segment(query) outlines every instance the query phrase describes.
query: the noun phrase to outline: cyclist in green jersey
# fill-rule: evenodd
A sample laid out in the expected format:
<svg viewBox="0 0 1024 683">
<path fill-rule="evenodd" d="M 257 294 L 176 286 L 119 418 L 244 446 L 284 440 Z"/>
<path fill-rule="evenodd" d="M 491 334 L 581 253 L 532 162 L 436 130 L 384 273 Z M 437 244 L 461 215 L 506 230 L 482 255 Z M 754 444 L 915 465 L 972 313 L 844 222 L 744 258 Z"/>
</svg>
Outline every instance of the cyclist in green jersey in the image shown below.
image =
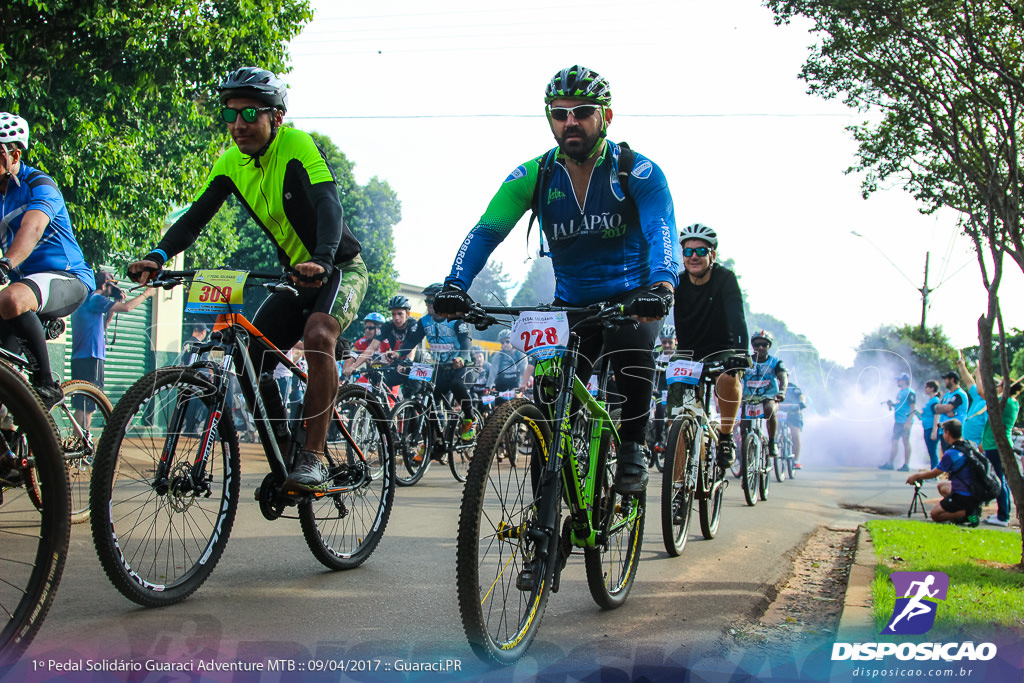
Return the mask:
<svg viewBox="0 0 1024 683">
<path fill-rule="evenodd" d="M 192 244 L 229 195 L 235 195 L 276 246 L 279 259 L 300 289 L 298 297 L 283 292 L 270 295 L 254 316 L 254 322 L 279 349 L 289 349 L 302 339 L 309 367 L 305 398 L 306 442 L 296 456 L 287 484 L 308 490 L 324 486 L 328 474 L 319 457 L 324 452 L 331 404 L 338 391 L 338 373 L 334 352 L 339 335 L 353 321 L 366 290 L 368 275 L 359 253 L 362 246 L 344 223 L 336 179 L 324 156 L 308 133 L 280 125 L 287 110 L 286 85 L 271 72 L 250 66 L 233 71 L 218 88 L 222 117 L 235 144 L 217 159 L 202 193 L 145 258 L 128 266 L 131 278 L 145 284 L 169 259 Z M 253 351 L 258 373 L 271 374 L 277 363 Z"/>
</svg>

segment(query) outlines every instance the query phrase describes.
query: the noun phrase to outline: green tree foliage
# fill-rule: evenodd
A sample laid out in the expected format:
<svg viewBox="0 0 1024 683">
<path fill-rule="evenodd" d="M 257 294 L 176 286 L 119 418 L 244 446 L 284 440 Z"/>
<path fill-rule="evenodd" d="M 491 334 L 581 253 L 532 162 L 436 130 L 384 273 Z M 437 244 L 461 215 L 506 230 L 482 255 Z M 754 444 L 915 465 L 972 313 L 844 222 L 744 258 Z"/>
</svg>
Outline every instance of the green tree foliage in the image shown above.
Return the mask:
<svg viewBox="0 0 1024 683">
<path fill-rule="evenodd" d="M 213 96 L 215 85 L 233 68 L 255 64 L 280 72 L 286 64 L 286 45 L 313 16 L 307 0 L 176 0 L 65 2 L 11 0 L 0 5 L 0 109 L 15 112 L 29 120 L 32 141 L 25 162 L 50 174 L 62 190 L 88 260 L 98 263 L 121 261 L 136 257 L 152 245 L 170 209 L 191 199 L 205 178 L 211 160 L 228 142 L 224 125 L 213 120 L 218 106 Z"/>
<path fill-rule="evenodd" d="M 555 280 L 553 268 L 550 258 L 537 257 L 532 260 L 531 266 L 523 282 L 512 301 L 513 306 L 523 306 L 541 303 L 548 303 L 554 298 Z"/>
<path fill-rule="evenodd" d="M 1000 374 L 1010 374 L 1010 362 L 998 297 L 1004 258 L 1008 256 L 1024 271 L 1024 235 L 1021 224 L 1021 200 L 1024 190 L 1020 145 L 1024 104 L 1024 0 L 947 0 L 927 3 L 914 0 L 766 0 L 780 24 L 798 16 L 811 20 L 811 32 L 819 38 L 801 72 L 812 93 L 827 98 L 841 97 L 852 107 L 880 112 L 882 118 L 851 128 L 858 145 L 859 162 L 852 170 L 866 172 L 863 189 L 866 196 L 888 179 L 898 179 L 924 206 L 925 212 L 945 206 L 961 213 L 961 225 L 974 242 L 983 281 L 988 293 L 988 309 L 978 321 L 981 371 L 986 396 L 997 396 L 993 378 L 997 354 Z M 1005 435 L 997 430 L 996 440 L 1017 508 L 1024 506 L 1024 481 Z M 999 423 L 1006 400 L 988 400 L 989 420 Z M 1024 563 L 1023 534 L 1021 567 Z"/>
<path fill-rule="evenodd" d="M 508 294 L 510 276 L 504 272 L 501 262 L 493 261 L 488 262 L 474 280 L 468 292 L 475 301 L 488 306 L 495 306 L 509 303 Z"/>
</svg>

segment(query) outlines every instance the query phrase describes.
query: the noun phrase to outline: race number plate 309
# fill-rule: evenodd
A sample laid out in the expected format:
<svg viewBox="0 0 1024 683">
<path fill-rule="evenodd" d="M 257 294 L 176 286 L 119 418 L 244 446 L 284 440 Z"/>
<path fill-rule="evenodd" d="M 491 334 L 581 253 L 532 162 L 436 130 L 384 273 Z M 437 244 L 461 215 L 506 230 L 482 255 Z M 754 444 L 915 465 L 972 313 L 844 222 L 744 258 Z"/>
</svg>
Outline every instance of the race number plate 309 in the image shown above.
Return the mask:
<svg viewBox="0 0 1024 683">
<path fill-rule="evenodd" d="M 564 353 L 569 336 L 569 326 L 566 313 L 558 311 L 548 311 L 546 312 L 525 312 L 518 317 L 513 324 L 511 332 L 511 342 L 513 347 L 537 359 L 546 359 L 560 356 Z"/>
<path fill-rule="evenodd" d="M 216 270 L 203 270 L 197 272 L 189 291 L 185 312 L 190 313 L 221 314 L 242 312 L 244 285 L 248 273 L 240 271 Z"/>
</svg>

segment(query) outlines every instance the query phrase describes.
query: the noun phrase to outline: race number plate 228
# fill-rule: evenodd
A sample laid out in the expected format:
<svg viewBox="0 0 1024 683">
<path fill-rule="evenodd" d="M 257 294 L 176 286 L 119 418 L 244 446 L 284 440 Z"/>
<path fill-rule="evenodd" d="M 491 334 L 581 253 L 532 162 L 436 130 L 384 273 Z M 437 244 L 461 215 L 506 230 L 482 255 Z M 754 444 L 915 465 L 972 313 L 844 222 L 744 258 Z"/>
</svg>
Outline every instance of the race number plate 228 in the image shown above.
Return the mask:
<svg viewBox="0 0 1024 683">
<path fill-rule="evenodd" d="M 513 347 L 536 359 L 546 359 L 560 356 L 564 353 L 569 336 L 569 326 L 566 314 L 560 311 L 547 311 L 545 312 L 525 312 L 518 317 L 513 324 L 511 332 L 511 342 Z"/>
</svg>

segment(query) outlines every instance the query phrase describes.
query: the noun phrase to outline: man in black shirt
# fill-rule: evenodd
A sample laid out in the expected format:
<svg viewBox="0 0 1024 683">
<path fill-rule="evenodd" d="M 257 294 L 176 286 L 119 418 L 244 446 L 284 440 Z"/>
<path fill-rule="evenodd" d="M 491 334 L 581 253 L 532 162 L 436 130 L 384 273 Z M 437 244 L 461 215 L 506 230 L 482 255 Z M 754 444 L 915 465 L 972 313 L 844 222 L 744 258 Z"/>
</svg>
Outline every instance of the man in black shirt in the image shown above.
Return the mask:
<svg viewBox="0 0 1024 683">
<path fill-rule="evenodd" d="M 716 396 L 721 417 L 718 457 L 721 467 L 730 467 L 734 459 L 732 432 L 739 411 L 742 392 L 742 369 L 749 367 L 748 335 L 740 289 L 734 273 L 715 262 L 718 239 L 716 232 L 704 224 L 697 223 L 680 230 L 685 277 L 681 277 L 674 295 L 674 318 L 678 344 L 678 356 L 706 363 L 724 360 L 726 370 L 716 379 Z M 670 408 L 676 404 L 670 391 Z"/>
</svg>

